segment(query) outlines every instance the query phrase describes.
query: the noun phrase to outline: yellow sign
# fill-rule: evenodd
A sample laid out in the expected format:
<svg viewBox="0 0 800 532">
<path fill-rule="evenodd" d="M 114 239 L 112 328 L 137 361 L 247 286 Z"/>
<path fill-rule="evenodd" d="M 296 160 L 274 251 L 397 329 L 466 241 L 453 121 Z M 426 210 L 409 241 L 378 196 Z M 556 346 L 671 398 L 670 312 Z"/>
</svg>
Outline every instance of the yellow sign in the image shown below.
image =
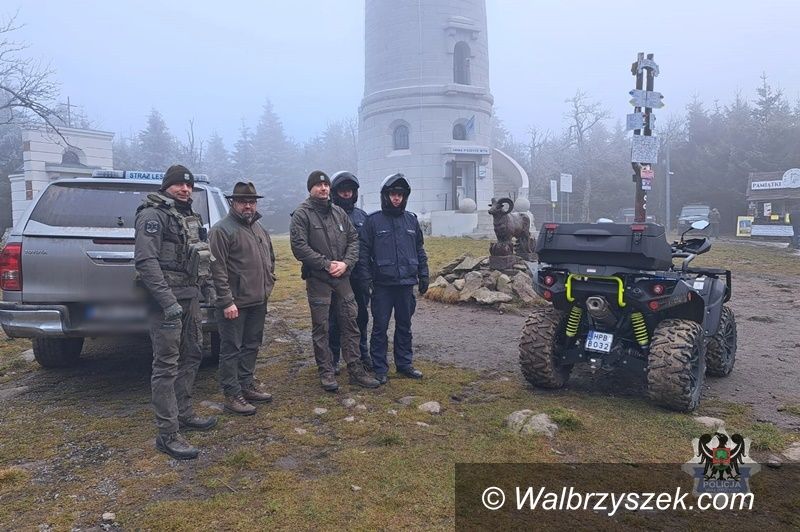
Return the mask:
<svg viewBox="0 0 800 532">
<path fill-rule="evenodd" d="M 736 237 L 750 237 L 751 233 L 752 225 L 754 218 L 753 216 L 738 216 L 737 219 Z"/>
</svg>

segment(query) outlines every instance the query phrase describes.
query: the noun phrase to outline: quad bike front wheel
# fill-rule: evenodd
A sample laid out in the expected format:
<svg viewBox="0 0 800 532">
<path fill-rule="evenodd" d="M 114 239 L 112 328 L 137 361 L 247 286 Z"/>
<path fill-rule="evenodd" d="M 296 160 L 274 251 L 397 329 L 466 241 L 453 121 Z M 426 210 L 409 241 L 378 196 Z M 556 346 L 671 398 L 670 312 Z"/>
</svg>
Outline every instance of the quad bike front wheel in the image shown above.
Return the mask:
<svg viewBox="0 0 800 532">
<path fill-rule="evenodd" d="M 647 375 L 647 388 L 649 398 L 660 405 L 676 411 L 688 412 L 694 410 L 699 404 L 706 368 L 703 331 L 701 325 L 694 321 L 683 319 L 667 319 L 660 322 L 653 332 L 648 360 Z"/>
<path fill-rule="evenodd" d="M 733 369 L 735 362 L 735 358 L 737 347 L 737 331 L 734 312 L 729 308 L 723 305 L 719 325 L 717 332 L 710 340 L 707 346 L 706 359 L 706 371 L 708 375 L 721 377 L 729 375 Z"/>
<path fill-rule="evenodd" d="M 556 362 L 560 342 L 563 338 L 565 323 L 565 314 L 550 307 L 535 309 L 527 319 L 523 328 L 519 344 L 520 354 L 519 354 L 521 369 L 526 380 L 535 386 L 554 389 L 563 387 L 567 381 L 573 365 L 560 365 Z"/>
</svg>

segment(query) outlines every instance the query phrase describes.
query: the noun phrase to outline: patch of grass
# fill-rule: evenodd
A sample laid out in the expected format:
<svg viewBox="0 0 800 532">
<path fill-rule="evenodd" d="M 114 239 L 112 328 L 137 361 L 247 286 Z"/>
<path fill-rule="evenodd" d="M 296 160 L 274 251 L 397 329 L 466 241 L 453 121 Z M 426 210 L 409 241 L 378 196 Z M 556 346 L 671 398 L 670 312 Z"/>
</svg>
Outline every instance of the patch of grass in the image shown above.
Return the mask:
<svg viewBox="0 0 800 532">
<path fill-rule="evenodd" d="M 796 416 L 800 416 L 800 404 L 796 403 L 788 403 L 790 404 L 785 404 L 778 408 L 778 411 L 788 413 Z"/>
<path fill-rule="evenodd" d="M 11 486 L 26 481 L 30 475 L 25 470 L 14 467 L 9 468 L 4 468 L 0 469 L 0 489 L 4 486 Z"/>
<path fill-rule="evenodd" d="M 776 426 L 770 423 L 762 423 L 758 422 L 753 424 L 744 432 L 743 436 L 752 438 L 752 449 L 766 451 L 780 451 L 787 445 L 788 439 Z"/>
<path fill-rule="evenodd" d="M 377 436 L 373 441 L 374 444 L 380 446 L 401 446 L 405 443 L 404 438 L 400 435 L 396 433 L 388 433 L 386 434 L 382 434 Z"/>
<path fill-rule="evenodd" d="M 238 469 L 242 469 L 250 467 L 255 464 L 258 459 L 257 455 L 252 451 L 248 449 L 240 449 L 231 453 L 221 461 L 224 465 Z"/>
<path fill-rule="evenodd" d="M 583 423 L 575 411 L 559 407 L 548 408 L 545 412 L 550 416 L 552 421 L 558 424 L 559 428 L 567 430 L 579 430 L 583 428 Z"/>
</svg>

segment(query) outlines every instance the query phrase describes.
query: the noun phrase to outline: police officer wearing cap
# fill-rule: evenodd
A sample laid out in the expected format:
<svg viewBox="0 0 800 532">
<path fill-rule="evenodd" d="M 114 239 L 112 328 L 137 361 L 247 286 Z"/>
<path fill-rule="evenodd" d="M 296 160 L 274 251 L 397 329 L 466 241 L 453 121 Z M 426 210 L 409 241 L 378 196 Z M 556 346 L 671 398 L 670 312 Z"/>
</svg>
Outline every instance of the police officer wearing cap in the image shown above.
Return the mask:
<svg viewBox="0 0 800 532">
<path fill-rule="evenodd" d="M 339 325 L 342 354 L 347 366 L 351 384 L 372 388 L 379 386 L 378 382 L 366 372 L 360 359 L 359 346 L 359 332 L 356 320 L 357 308 L 350 282 L 350 276 L 358 260 L 358 233 L 344 210 L 331 202 L 330 193 L 331 180 L 323 171 L 312 171 L 307 180 L 308 198 L 293 212 L 290 227 L 290 241 L 293 254 L 302 263 L 301 276 L 305 281 L 312 322 L 312 340 L 322 388 L 327 391 L 337 391 L 338 385 L 334 372 L 333 359 L 329 344 L 328 321 L 330 308 L 332 305 Z M 332 293 L 337 297 L 332 300 Z"/>
<path fill-rule="evenodd" d="M 154 351 L 151 377 L 152 399 L 158 433 L 155 448 L 177 459 L 192 459 L 197 457 L 199 451 L 181 435 L 180 430 L 208 430 L 216 425 L 216 418 L 195 415 L 192 405 L 192 390 L 196 374 L 202 358 L 202 338 L 199 301 L 201 286 L 209 281 L 211 256 L 201 218 L 192 209 L 193 174 L 183 165 L 172 165 L 164 174 L 160 191 L 149 194 L 137 210 L 135 226 L 135 266 L 138 283 L 146 289 L 150 305 L 150 335 Z"/>
<path fill-rule="evenodd" d="M 224 408 L 226 412 L 245 416 L 255 414 L 256 409 L 252 402 L 270 402 L 272 397 L 255 377 L 255 368 L 258 351 L 262 343 L 268 299 L 275 283 L 274 266 L 275 257 L 269 233 L 258 221 L 262 216 L 257 210 L 257 201 L 264 197 L 257 194 L 255 186 L 252 182 L 236 182 L 231 195 L 226 196 L 231 202 L 231 208 L 227 216 L 213 226 L 209 234 L 210 248 L 215 259 L 211 265 L 217 298 L 216 306 L 222 316 L 218 321 L 221 341 L 218 377 L 225 397 Z"/>
<path fill-rule="evenodd" d="M 360 334 L 359 346 L 362 363 L 367 370 L 372 370 L 372 365 L 368 347 L 368 333 L 370 290 L 370 277 L 365 268 L 357 263 L 350 276 L 350 282 L 357 306 L 357 323 Z M 363 227 L 367 216 L 366 212 L 356 206 L 358 199 L 359 181 L 353 173 L 346 171 L 339 171 L 332 176 L 331 183 L 331 194 L 332 202 L 343 209 L 347 214 L 360 236 Z M 335 305 L 331 305 L 329 317 L 329 343 L 333 358 L 333 364 L 337 372 L 340 355 L 340 334 L 335 312 Z M 337 297 L 334 293 L 333 298 Z"/>
<path fill-rule="evenodd" d="M 415 214 L 405 210 L 411 191 L 410 184 L 403 174 L 397 173 L 384 178 L 381 189 L 381 210 L 371 213 L 367 218 L 360 241 L 360 264 L 371 276 L 373 286 L 371 307 L 373 322 L 370 344 L 370 351 L 376 379 L 383 385 L 388 381 L 388 364 L 387 359 L 388 341 L 387 332 L 392 312 L 395 318 L 395 327 L 393 348 L 395 365 L 398 375 L 416 379 L 422 378 L 422 372 L 413 367 L 413 358 L 411 320 L 417 303 L 412 288 L 418 284 L 420 294 L 425 294 L 429 284 L 429 273 L 423 235 Z"/>
</svg>

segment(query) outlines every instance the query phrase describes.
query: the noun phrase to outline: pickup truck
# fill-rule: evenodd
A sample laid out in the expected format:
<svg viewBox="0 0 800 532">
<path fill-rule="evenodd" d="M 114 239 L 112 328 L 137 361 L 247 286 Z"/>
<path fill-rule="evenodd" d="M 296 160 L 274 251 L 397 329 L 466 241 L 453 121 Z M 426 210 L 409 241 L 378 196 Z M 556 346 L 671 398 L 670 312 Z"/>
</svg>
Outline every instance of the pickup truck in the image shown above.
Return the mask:
<svg viewBox="0 0 800 532">
<path fill-rule="evenodd" d="M 681 233 L 689 229 L 694 222 L 699 221 L 709 221 L 709 218 L 711 209 L 708 205 L 698 204 L 687 204 L 682 207 L 680 214 L 678 217 L 676 226 L 679 233 Z"/>
<path fill-rule="evenodd" d="M 159 188 L 162 176 L 160 172 L 96 171 L 91 178 L 62 179 L 49 183 L 14 226 L 0 255 L 0 325 L 9 337 L 31 338 L 35 360 L 43 367 L 61 367 L 76 364 L 86 337 L 111 336 L 135 333 L 147 333 L 146 310 L 140 289 L 135 287 L 134 250 L 135 214 L 144 197 Z M 226 215 L 229 207 L 222 191 L 209 185 L 207 176 L 197 175 L 193 196 L 193 209 L 202 216 L 207 228 Z M 218 356 L 219 342 L 213 306 L 201 300 L 201 307 L 206 355 Z"/>
</svg>

